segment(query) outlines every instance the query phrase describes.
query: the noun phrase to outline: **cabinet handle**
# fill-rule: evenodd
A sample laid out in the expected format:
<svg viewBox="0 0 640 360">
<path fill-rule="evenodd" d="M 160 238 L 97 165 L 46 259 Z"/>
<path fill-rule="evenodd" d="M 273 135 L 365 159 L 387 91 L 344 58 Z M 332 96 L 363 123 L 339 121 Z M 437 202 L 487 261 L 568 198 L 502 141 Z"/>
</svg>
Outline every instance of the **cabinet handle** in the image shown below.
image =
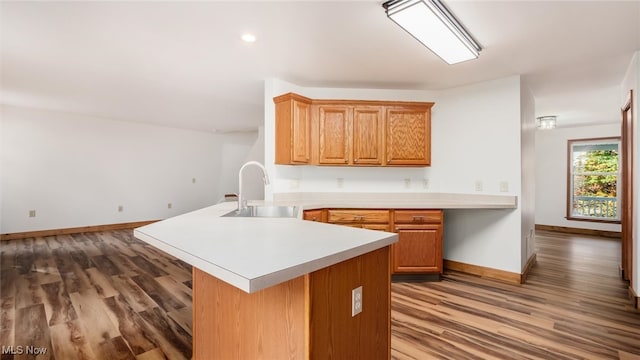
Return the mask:
<svg viewBox="0 0 640 360">
<path fill-rule="evenodd" d="M 389 159 L 388 158 L 387 163 L 390 163 L 391 161 L 391 159 Z"/>
<path fill-rule="evenodd" d="M 358 162 L 358 159 L 355 159 L 354 162 Z"/>
<path fill-rule="evenodd" d="M 424 216 L 418 216 L 414 215 L 413 217 L 413 221 L 417 222 L 418 221 L 423 222 L 424 220 Z"/>
<path fill-rule="evenodd" d="M 345 158 L 344 161 L 346 163 L 348 163 L 348 159 Z"/>
<path fill-rule="evenodd" d="M 315 215 L 312 220 L 313 221 L 317 221 L 317 217 Z"/>
<path fill-rule="evenodd" d="M 365 219 L 365 216 L 354 216 L 354 220 L 358 220 L 361 221 Z"/>
</svg>

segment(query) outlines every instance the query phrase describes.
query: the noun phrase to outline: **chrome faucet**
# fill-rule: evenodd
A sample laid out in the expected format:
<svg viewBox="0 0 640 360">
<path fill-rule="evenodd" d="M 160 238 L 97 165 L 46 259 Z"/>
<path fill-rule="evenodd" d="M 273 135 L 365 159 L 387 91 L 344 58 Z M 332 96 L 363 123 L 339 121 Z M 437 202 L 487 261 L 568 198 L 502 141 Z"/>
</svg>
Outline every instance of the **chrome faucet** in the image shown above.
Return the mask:
<svg viewBox="0 0 640 360">
<path fill-rule="evenodd" d="M 238 196 L 238 211 L 244 210 L 247 206 L 247 200 L 244 199 L 242 190 L 243 184 L 243 171 L 246 167 L 250 165 L 254 165 L 260 168 L 263 173 L 263 177 L 264 185 L 269 185 L 269 178 L 265 167 L 260 163 L 256 161 L 248 161 L 240 168 L 238 177 L 239 179 Z"/>
</svg>

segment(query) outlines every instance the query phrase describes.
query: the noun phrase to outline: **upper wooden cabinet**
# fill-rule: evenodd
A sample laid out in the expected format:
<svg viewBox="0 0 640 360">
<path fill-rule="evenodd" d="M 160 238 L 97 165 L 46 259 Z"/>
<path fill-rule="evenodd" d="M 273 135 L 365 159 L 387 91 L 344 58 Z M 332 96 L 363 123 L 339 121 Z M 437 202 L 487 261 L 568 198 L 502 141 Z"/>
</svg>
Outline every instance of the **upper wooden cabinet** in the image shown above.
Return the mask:
<svg viewBox="0 0 640 360">
<path fill-rule="evenodd" d="M 274 98 L 276 109 L 276 164 L 296 164 L 366 166 L 430 166 L 431 132 L 430 112 L 434 103 L 428 102 L 368 101 L 356 100 L 314 100 L 290 93 Z M 302 136 L 305 125 L 311 125 L 307 136 Z"/>
<path fill-rule="evenodd" d="M 386 160 L 388 165 L 430 165 L 431 157 L 431 132 L 430 109 L 415 107 L 389 107 L 386 113 L 386 128 L 387 132 L 386 141 Z"/>
<path fill-rule="evenodd" d="M 310 136 L 311 124 L 311 99 L 306 98 L 295 94 L 290 93 L 274 98 L 276 117 L 275 128 L 276 136 L 275 147 L 276 145 L 275 157 L 275 164 L 309 164 L 311 159 L 311 140 Z"/>
</svg>

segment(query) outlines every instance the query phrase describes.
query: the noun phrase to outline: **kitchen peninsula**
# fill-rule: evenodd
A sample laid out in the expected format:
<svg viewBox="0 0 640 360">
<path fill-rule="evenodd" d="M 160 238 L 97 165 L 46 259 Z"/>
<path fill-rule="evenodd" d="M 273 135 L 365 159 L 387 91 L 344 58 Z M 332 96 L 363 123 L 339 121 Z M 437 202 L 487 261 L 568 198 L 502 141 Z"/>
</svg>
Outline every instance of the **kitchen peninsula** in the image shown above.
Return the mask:
<svg viewBox="0 0 640 360">
<path fill-rule="evenodd" d="M 235 209 L 236 202 L 215 205 L 139 228 L 134 233 L 136 237 L 192 265 L 193 269 L 193 325 L 194 359 L 262 358 L 271 359 L 316 359 L 330 357 L 357 359 L 388 359 L 390 355 L 390 303 L 389 246 L 397 240 L 396 234 L 308 222 L 293 218 L 255 218 L 221 217 Z M 352 290 L 362 286 L 362 312 L 352 316 Z"/>
<path fill-rule="evenodd" d="M 390 359 L 390 246 L 396 243 L 398 236 L 391 233 L 301 220 L 303 211 L 324 208 L 347 208 L 512 209 L 517 207 L 517 197 L 504 195 L 420 193 L 352 194 L 342 193 L 290 193 L 273 196 L 278 205 L 298 205 L 298 218 L 252 218 L 222 217 L 237 207 L 235 202 L 219 204 L 139 228 L 134 233 L 136 237 L 188 263 L 193 266 L 193 325 L 194 359 L 261 358 L 316 359 L 330 357 L 357 359 Z M 352 316 L 352 291 L 362 285 L 362 313 Z"/>
</svg>

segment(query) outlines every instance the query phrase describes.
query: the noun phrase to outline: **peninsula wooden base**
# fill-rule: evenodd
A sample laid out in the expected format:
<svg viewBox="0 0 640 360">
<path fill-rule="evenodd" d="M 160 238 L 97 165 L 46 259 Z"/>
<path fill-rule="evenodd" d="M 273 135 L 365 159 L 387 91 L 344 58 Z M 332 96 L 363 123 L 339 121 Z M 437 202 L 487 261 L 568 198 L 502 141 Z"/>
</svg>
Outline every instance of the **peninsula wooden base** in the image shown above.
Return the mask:
<svg viewBox="0 0 640 360">
<path fill-rule="evenodd" d="M 193 268 L 193 359 L 325 359 L 329 358 L 346 359 L 390 359 L 390 280 L 389 247 L 385 247 L 257 292 L 249 294 L 198 269 Z M 352 289 L 363 286 L 362 313 L 351 316 Z"/>
</svg>

